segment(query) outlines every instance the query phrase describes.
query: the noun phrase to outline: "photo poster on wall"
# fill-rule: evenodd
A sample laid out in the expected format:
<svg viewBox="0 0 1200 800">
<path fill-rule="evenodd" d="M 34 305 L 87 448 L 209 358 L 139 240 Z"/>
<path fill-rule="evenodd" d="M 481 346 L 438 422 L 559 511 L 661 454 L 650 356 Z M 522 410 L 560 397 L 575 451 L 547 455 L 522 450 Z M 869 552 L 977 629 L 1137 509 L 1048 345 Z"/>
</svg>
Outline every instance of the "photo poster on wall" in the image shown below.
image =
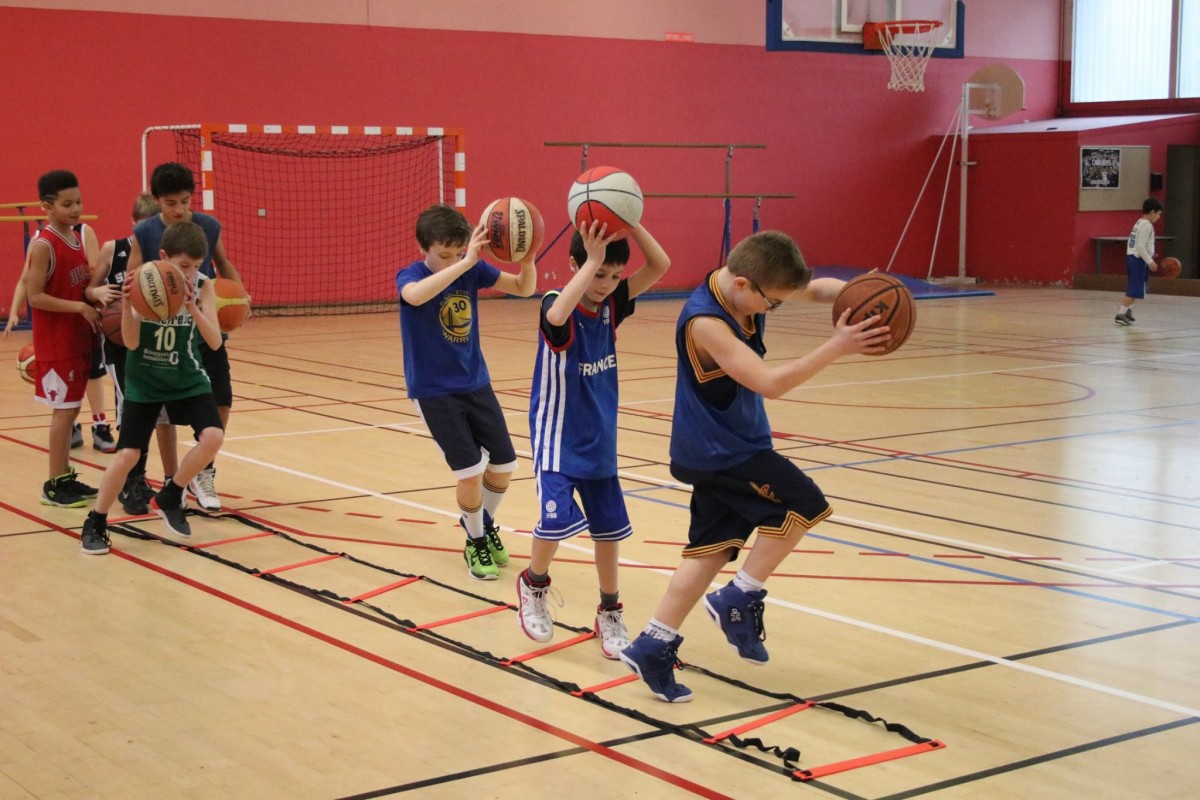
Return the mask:
<svg viewBox="0 0 1200 800">
<path fill-rule="evenodd" d="M 1121 153 L 1120 148 L 1106 148 L 1085 147 L 1081 149 L 1081 189 L 1116 190 L 1119 186 L 1120 181 Z"/>
<path fill-rule="evenodd" d="M 1138 210 L 1150 192 L 1150 146 L 1102 146 L 1090 145 L 1080 147 L 1079 166 L 1079 211 Z"/>
</svg>

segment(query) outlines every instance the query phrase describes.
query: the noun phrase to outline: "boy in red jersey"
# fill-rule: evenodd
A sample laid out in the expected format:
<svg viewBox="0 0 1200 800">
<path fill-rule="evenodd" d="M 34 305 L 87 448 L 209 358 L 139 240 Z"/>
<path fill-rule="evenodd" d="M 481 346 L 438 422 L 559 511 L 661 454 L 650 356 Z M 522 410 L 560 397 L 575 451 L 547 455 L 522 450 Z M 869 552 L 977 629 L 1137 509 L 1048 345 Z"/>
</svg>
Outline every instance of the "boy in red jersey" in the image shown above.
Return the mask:
<svg viewBox="0 0 1200 800">
<path fill-rule="evenodd" d="M 91 303 L 110 301 L 116 294 L 108 287 L 90 288 L 88 261 L 83 243 L 73 228 L 82 214 L 81 194 L 76 176 L 67 170 L 55 170 L 40 176 L 38 183 L 39 200 L 47 218 L 47 226 L 31 245 L 26 288 L 32 310 L 34 347 L 36 355 L 36 398 L 52 409 L 49 439 L 49 478 L 43 485 L 41 503 L 61 507 L 80 507 L 97 494 L 95 489 L 80 482 L 68 462 L 71 433 L 88 383 L 92 349 L 101 313 Z"/>
</svg>

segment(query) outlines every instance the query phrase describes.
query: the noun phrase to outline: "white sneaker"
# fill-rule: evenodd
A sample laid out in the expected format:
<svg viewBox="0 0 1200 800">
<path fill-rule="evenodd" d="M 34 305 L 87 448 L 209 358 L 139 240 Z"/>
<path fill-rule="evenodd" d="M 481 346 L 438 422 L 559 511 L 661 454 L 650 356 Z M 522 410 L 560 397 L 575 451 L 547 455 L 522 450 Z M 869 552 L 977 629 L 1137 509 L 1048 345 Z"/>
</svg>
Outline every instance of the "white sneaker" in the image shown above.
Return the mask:
<svg viewBox="0 0 1200 800">
<path fill-rule="evenodd" d="M 519 601 L 518 614 L 518 623 L 526 635 L 537 642 L 549 642 L 553 636 L 553 622 L 547 602 L 550 586 L 534 587 L 527 583 L 522 572 L 517 579 L 517 585 Z"/>
<path fill-rule="evenodd" d="M 221 501 L 215 489 L 214 483 L 215 479 L 215 468 L 207 468 L 199 472 L 188 484 L 187 488 L 189 493 L 195 497 L 198 503 L 204 510 L 213 511 L 220 511 L 222 507 Z"/>
<path fill-rule="evenodd" d="M 620 658 L 621 651 L 630 646 L 630 642 L 623 618 L 623 606 L 619 603 L 614 609 L 598 609 L 594 629 L 600 644 L 602 654 L 606 659 L 616 660 Z"/>
</svg>

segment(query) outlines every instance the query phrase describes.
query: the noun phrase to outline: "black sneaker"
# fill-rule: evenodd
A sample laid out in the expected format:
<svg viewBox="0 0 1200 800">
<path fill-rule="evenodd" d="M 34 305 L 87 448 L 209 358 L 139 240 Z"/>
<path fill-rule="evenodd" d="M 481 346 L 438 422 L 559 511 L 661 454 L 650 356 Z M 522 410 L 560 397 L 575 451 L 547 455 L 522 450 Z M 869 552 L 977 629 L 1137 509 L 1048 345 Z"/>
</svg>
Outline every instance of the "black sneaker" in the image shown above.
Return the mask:
<svg viewBox="0 0 1200 800">
<path fill-rule="evenodd" d="M 92 499 L 96 497 L 98 493 L 98 489 L 83 483 L 78 480 L 74 468 L 70 468 L 66 476 L 66 483 L 74 492 L 87 499 Z"/>
<path fill-rule="evenodd" d="M 106 525 L 97 522 L 90 514 L 84 524 L 81 535 L 80 544 L 81 551 L 85 554 L 98 555 L 108 553 L 110 548 L 110 540 L 107 532 Z"/>
<path fill-rule="evenodd" d="M 1122 313 L 1115 316 L 1115 322 L 1120 325 L 1126 326 L 1130 326 L 1131 322 L 1130 318 L 1126 314 Z"/>
<path fill-rule="evenodd" d="M 74 469 L 65 474 L 44 482 L 42 495 L 39 501 L 45 505 L 67 508 L 81 507 L 86 505 L 96 494 L 96 490 L 79 482 L 76 478 Z"/>
<path fill-rule="evenodd" d="M 146 480 L 145 473 L 131 473 L 127 478 L 123 487 L 120 491 L 118 497 L 124 511 L 128 514 L 134 516 L 145 515 L 149 513 L 149 499 L 155 494 Z"/>
<path fill-rule="evenodd" d="M 1133 316 L 1131 311 L 1131 307 L 1124 312 L 1124 315 L 1130 323 L 1136 322 Z"/>
<path fill-rule="evenodd" d="M 98 451 L 105 453 L 112 453 L 116 451 L 116 443 L 112 435 L 111 428 L 106 422 L 92 423 L 92 432 L 93 448 Z"/>
<path fill-rule="evenodd" d="M 80 423 L 77 422 L 73 424 L 70 443 L 70 448 L 73 449 L 79 448 L 83 446 L 83 441 L 82 428 Z"/>
<path fill-rule="evenodd" d="M 187 520 L 183 504 L 178 502 L 174 507 L 162 502 L 162 491 L 150 498 L 149 505 L 166 523 L 167 529 L 179 537 L 191 537 L 190 525 Z"/>
</svg>

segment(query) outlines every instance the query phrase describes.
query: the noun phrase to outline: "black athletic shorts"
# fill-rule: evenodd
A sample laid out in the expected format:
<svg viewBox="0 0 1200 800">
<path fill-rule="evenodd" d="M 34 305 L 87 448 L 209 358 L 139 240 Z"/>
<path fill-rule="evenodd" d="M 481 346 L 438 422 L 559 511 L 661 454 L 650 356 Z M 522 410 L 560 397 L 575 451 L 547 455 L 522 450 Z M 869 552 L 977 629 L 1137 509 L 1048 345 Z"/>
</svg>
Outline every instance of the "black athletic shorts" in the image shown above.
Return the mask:
<svg viewBox="0 0 1200 800">
<path fill-rule="evenodd" d="M 683 551 L 683 557 L 699 557 L 728 549 L 730 561 L 736 559 L 739 551 L 757 527 L 760 536 L 781 537 L 791 534 L 797 526 L 806 531 L 833 512 L 818 486 L 788 459 L 773 450 L 766 450 L 731 468 L 714 472 L 693 470 L 672 461 L 669 472 L 678 480 L 693 486 L 688 544 Z"/>
<path fill-rule="evenodd" d="M 516 467 L 516 457 L 503 412 L 491 387 L 486 386 L 473 392 L 426 398 L 414 399 L 414 403 L 442 452 L 449 466 L 458 480 L 482 473 L 487 465 Z"/>
<path fill-rule="evenodd" d="M 190 425 L 198 439 L 201 431 L 207 428 L 223 428 L 213 395 L 205 393 L 182 399 L 155 403 L 141 403 L 124 399 L 121 424 L 117 446 L 117 450 L 132 448 L 144 450 L 148 447 L 161 411 L 165 407 L 172 423 Z"/>
<path fill-rule="evenodd" d="M 204 341 L 200 341 L 200 352 L 203 365 L 212 385 L 213 394 L 217 407 L 231 407 L 233 399 L 229 361 L 227 347 L 228 342 L 226 339 L 218 350 L 212 350 Z"/>
</svg>

